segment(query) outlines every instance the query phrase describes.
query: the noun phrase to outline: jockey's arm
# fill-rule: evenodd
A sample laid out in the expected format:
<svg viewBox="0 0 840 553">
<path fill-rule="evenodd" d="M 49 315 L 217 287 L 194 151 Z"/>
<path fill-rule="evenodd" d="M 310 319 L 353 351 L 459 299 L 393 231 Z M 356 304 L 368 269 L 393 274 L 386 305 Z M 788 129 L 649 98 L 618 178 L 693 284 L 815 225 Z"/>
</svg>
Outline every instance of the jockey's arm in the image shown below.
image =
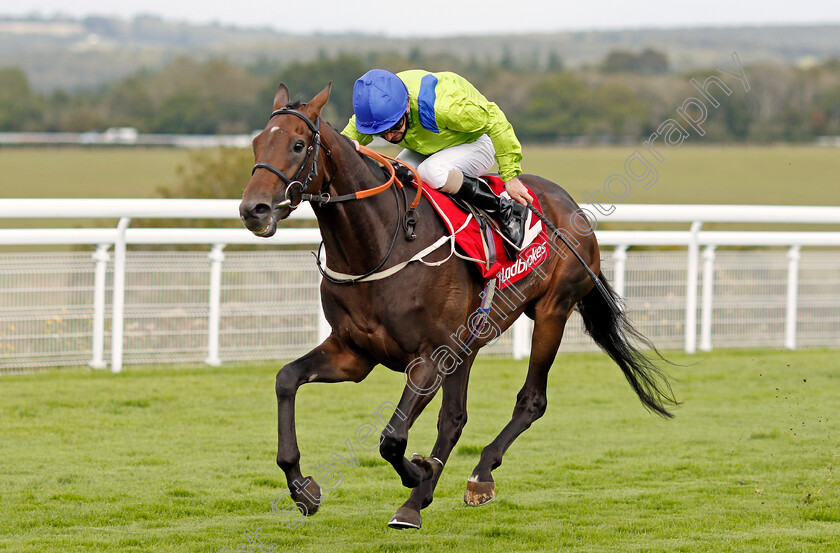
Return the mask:
<svg viewBox="0 0 840 553">
<path fill-rule="evenodd" d="M 354 114 L 349 120 L 348 123 L 341 132 L 342 135 L 355 141 L 362 145 L 366 145 L 371 143 L 374 136 L 361 133 L 357 130 L 355 123 L 356 117 Z"/>
<path fill-rule="evenodd" d="M 494 103 L 489 101 L 465 79 L 461 78 L 448 82 L 443 90 L 438 84 L 438 98 L 435 104 L 436 118 L 439 126 L 458 131 L 487 134 L 493 143 L 501 177 L 506 182 L 521 174 L 521 146 L 511 125 L 500 108 Z"/>
<path fill-rule="evenodd" d="M 447 128 L 467 132 L 481 132 L 488 135 L 493 143 L 501 177 L 505 182 L 505 187 L 509 195 L 521 205 L 534 200 L 518 178 L 521 173 L 521 146 L 509 122 L 499 107 L 494 103 L 488 101 L 479 94 L 477 98 L 468 93 L 445 106 L 438 106 L 437 111 L 438 121 L 444 123 Z"/>
</svg>

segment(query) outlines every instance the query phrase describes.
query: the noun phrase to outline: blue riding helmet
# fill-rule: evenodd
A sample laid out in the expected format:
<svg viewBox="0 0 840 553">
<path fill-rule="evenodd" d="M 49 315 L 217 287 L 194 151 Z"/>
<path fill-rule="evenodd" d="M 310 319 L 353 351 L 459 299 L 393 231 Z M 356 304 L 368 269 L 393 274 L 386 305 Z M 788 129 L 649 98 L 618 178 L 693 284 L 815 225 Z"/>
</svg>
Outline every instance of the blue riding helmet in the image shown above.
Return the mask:
<svg viewBox="0 0 840 553">
<path fill-rule="evenodd" d="M 409 104 L 408 89 L 401 79 L 391 72 L 380 69 L 374 69 L 367 72 L 355 82 L 353 92 L 353 106 L 356 117 L 355 125 L 358 131 L 364 134 L 378 134 L 388 129 L 398 122 L 405 112 Z"/>
</svg>

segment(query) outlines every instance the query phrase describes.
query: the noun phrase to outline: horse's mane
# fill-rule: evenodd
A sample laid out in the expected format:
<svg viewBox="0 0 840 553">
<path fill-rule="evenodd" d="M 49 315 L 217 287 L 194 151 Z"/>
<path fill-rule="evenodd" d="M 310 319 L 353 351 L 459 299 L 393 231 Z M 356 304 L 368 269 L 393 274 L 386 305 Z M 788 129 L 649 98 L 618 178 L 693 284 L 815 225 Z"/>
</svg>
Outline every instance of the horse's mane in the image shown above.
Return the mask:
<svg viewBox="0 0 840 553">
<path fill-rule="evenodd" d="M 374 176 L 387 178 L 389 174 L 388 170 L 371 158 L 360 153 L 358 153 L 359 157 L 363 160 L 368 169 Z M 338 135 L 348 143 L 351 147 L 355 149 L 355 145 L 353 144 L 351 139 L 338 132 Z"/>
</svg>

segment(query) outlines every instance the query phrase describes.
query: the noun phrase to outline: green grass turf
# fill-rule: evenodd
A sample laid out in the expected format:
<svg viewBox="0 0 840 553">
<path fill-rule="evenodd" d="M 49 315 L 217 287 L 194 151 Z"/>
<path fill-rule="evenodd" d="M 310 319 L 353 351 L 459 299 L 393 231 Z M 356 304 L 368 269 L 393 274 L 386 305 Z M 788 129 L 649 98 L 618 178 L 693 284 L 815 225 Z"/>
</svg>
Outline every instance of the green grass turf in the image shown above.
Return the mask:
<svg viewBox="0 0 840 553">
<path fill-rule="evenodd" d="M 380 368 L 361 384 L 319 384 L 303 386 L 296 405 L 304 475 L 331 461 L 338 471 L 320 512 L 296 528 L 296 516 L 276 516 L 270 507 L 285 483 L 275 463 L 274 367 L 269 364 L 190 369 L 159 367 L 128 370 L 119 375 L 75 369 L 3 379 L 0 397 L 0 482 L 0 551 L 29 552 L 60 551 L 260 551 L 247 540 L 246 532 L 260 531 L 262 543 L 279 551 L 471 551 L 830 552 L 840 543 L 840 493 L 837 476 L 840 399 L 840 358 L 835 351 L 747 351 L 673 355 L 674 388 L 683 405 L 672 422 L 646 414 L 616 367 L 602 354 L 561 354 L 550 375 L 548 413 L 516 441 L 495 474 L 499 498 L 483 508 L 467 508 L 462 500 L 465 483 L 482 449 L 508 421 L 527 363 L 482 359 L 473 370 L 467 427 L 442 477 L 434 503 L 424 511 L 424 528 L 417 532 L 388 530 L 385 522 L 408 495 L 389 465 L 354 441 L 356 429 L 368 422 L 379 426 L 373 414 L 383 402 L 398 400 L 403 376 Z M 428 452 L 434 437 L 438 398 L 412 429 L 408 451 Z M 334 459 L 355 456 L 351 466 Z"/>
</svg>

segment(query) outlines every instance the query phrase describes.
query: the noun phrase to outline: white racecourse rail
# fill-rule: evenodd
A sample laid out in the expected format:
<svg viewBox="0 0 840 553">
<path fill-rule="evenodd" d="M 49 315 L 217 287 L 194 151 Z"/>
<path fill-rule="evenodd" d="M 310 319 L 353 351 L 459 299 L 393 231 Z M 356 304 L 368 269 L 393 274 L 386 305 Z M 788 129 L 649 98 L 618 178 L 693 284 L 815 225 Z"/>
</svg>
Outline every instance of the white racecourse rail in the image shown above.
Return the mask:
<svg viewBox="0 0 840 553">
<path fill-rule="evenodd" d="M 202 362 L 215 366 L 224 361 L 264 360 L 297 357 L 318 343 L 329 331 L 319 306 L 319 277 L 310 253 L 277 246 L 315 246 L 320 239 L 317 228 L 280 228 L 273 239 L 259 239 L 244 229 L 182 228 L 131 228 L 131 219 L 238 219 L 238 200 L 118 199 L 0 199 L 0 219 L 30 218 L 119 219 L 114 228 L 35 229 L 0 228 L 0 313 L 0 374 L 25 372 L 44 367 L 82 365 L 120 371 L 125 363 Z M 627 298 L 627 311 L 639 329 L 663 349 L 681 348 L 690 353 L 702 350 L 718 347 L 840 347 L 840 231 L 703 231 L 704 223 L 840 225 L 840 207 L 804 206 L 659 205 L 624 205 L 598 220 L 598 224 L 639 223 L 682 223 L 683 230 L 596 230 L 603 250 L 603 270 L 617 291 Z M 487 353 L 522 358 L 529 352 L 530 321 L 523 317 Z M 562 349 L 566 351 L 593 349 L 576 315 L 568 326 Z M 159 250 L 165 246 L 206 245 L 206 251 Z M 310 206 L 304 206 L 293 214 L 294 219 L 314 219 Z M 228 245 L 261 245 L 256 251 L 224 251 Z M 75 245 L 75 251 L 43 251 L 44 245 Z"/>
</svg>

